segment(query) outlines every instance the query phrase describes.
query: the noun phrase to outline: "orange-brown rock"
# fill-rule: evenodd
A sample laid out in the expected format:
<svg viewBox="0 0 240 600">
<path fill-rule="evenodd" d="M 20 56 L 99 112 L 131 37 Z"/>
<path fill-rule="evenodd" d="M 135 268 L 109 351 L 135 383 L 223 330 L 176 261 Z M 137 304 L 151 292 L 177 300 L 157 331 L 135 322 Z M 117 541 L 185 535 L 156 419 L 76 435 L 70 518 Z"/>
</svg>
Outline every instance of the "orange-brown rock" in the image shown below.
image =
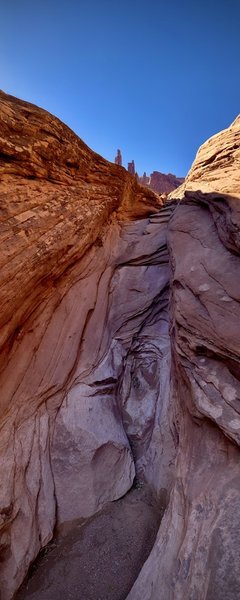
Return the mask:
<svg viewBox="0 0 240 600">
<path fill-rule="evenodd" d="M 184 182 L 184 178 L 177 177 L 173 174 L 169 173 L 170 174 L 165 174 L 158 171 L 153 171 L 150 176 L 151 177 L 146 177 L 146 173 L 143 174 L 143 176 L 139 178 L 140 183 L 145 186 L 159 194 L 168 194 L 180 186 Z"/>
<path fill-rule="evenodd" d="M 126 219 L 144 215 L 159 207 L 159 202 L 154 195 L 137 185 L 135 179 L 121 169 L 91 151 L 71 130 L 57 119 L 45 111 L 1 92 L 0 140 L 1 210 L 1 313 L 0 317 L 1 333 L 1 343 L 4 343 L 38 303 L 38 296 L 45 293 L 48 287 L 54 285 L 54 281 L 81 256 L 98 237 L 107 221 L 114 211 L 118 211 L 118 216 Z"/>
</svg>

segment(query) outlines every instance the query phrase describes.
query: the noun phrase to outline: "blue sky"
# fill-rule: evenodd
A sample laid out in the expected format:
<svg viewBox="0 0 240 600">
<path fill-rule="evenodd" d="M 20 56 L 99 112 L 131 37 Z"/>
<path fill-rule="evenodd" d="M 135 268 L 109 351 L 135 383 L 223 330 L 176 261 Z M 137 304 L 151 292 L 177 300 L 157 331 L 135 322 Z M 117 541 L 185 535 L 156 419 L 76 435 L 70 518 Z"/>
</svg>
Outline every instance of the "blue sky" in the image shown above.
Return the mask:
<svg viewBox="0 0 240 600">
<path fill-rule="evenodd" d="M 165 2 L 153 0 L 66 0 L 0 0 L 0 87 L 5 91 L 42 106 L 62 119 L 92 148 L 108 159 L 113 160 L 118 146 L 122 151 L 124 163 L 134 158 L 138 172 L 157 170 L 183 175 L 188 171 L 199 145 L 213 134 L 229 125 L 240 111 L 240 2 L 236 0 L 165 0 Z"/>
</svg>

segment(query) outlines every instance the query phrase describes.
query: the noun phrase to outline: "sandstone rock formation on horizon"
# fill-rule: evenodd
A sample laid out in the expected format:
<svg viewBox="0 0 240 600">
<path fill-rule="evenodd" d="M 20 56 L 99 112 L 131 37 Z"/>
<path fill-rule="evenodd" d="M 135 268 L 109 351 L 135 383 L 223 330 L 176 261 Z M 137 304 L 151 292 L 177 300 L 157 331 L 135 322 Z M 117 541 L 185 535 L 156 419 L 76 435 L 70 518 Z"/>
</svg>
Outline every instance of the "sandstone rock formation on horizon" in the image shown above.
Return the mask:
<svg viewBox="0 0 240 600">
<path fill-rule="evenodd" d="M 145 171 L 140 177 L 136 172 L 134 160 L 131 160 L 128 164 L 128 171 L 131 175 L 135 175 L 138 182 L 148 188 L 154 192 L 158 194 L 168 194 L 177 188 L 184 183 L 184 177 L 177 177 L 171 173 L 160 173 L 160 171 L 154 171 L 148 176 Z M 121 150 L 118 149 L 114 161 L 116 165 L 122 166 L 122 157 Z"/>
<path fill-rule="evenodd" d="M 92 515 L 107 502 L 119 498 L 131 488 L 135 474 L 152 486 L 166 507 L 155 544 L 129 595 L 129 600 L 224 600 L 236 600 L 240 591 L 238 526 L 240 514 L 239 442 L 240 356 L 239 340 L 240 296 L 239 272 L 240 220 L 239 145 L 240 119 L 202 146 L 184 184 L 171 195 L 170 204 L 163 206 L 160 197 L 141 185 L 124 169 L 105 160 L 93 152 L 65 125 L 44 110 L 0 92 L 1 249 L 0 310 L 1 331 L 0 498 L 0 578 L 1 600 L 10 600 L 22 581 L 30 564 L 40 550 L 51 538 L 55 527 L 60 528 Z"/>
<path fill-rule="evenodd" d="M 152 190 L 159 194 L 168 194 L 178 187 L 183 184 L 185 178 L 177 177 L 172 173 L 165 174 L 158 171 L 153 171 L 148 177 L 145 171 L 141 177 L 136 172 L 134 159 L 133 161 L 128 162 L 128 166 L 127 170 L 131 175 L 135 175 L 138 182 L 142 185 Z M 114 162 L 118 165 L 122 166 L 122 155 L 120 149 L 118 149 Z"/>
<path fill-rule="evenodd" d="M 179 187 L 184 182 L 184 178 L 178 177 L 171 173 L 165 174 L 158 171 L 154 171 L 150 174 L 149 181 L 145 184 L 150 189 L 160 194 L 168 194 Z M 140 177 L 140 183 L 144 183 Z"/>
</svg>

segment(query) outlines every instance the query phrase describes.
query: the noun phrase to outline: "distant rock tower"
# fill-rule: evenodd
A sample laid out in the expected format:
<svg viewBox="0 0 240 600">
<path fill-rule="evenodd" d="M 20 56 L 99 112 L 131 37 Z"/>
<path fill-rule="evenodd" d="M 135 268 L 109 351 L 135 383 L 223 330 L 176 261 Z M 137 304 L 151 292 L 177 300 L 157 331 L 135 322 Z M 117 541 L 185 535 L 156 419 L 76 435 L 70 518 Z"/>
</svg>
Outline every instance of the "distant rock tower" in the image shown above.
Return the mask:
<svg viewBox="0 0 240 600">
<path fill-rule="evenodd" d="M 128 172 L 132 174 L 133 175 L 135 175 L 135 164 L 133 159 L 131 162 L 128 162 Z"/>
<path fill-rule="evenodd" d="M 117 164 L 121 166 L 122 166 L 122 157 L 120 149 L 117 149 L 117 154 L 115 158 L 115 164 Z"/>
<path fill-rule="evenodd" d="M 144 172 L 142 178 L 141 177 L 141 182 L 143 185 L 147 185 L 149 182 L 149 178 L 146 174 L 146 172 Z"/>
</svg>

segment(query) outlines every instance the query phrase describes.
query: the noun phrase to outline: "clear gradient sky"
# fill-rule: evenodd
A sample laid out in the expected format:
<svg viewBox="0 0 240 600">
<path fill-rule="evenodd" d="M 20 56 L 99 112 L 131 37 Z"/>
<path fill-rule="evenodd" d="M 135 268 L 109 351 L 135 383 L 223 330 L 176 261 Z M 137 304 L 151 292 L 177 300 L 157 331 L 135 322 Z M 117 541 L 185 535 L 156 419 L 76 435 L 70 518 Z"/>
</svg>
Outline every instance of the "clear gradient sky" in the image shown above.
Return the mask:
<svg viewBox="0 0 240 600">
<path fill-rule="evenodd" d="M 76 0 L 0 0 L 0 89 L 37 104 L 55 114 L 72 128 L 89 146 L 110 160 L 114 160 L 117 147 L 121 148 L 125 164 L 133 158 L 138 172 L 158 170 L 184 176 L 189 169 L 199 145 L 213 134 L 229 125 L 240 111 L 240 0 Z"/>
</svg>

